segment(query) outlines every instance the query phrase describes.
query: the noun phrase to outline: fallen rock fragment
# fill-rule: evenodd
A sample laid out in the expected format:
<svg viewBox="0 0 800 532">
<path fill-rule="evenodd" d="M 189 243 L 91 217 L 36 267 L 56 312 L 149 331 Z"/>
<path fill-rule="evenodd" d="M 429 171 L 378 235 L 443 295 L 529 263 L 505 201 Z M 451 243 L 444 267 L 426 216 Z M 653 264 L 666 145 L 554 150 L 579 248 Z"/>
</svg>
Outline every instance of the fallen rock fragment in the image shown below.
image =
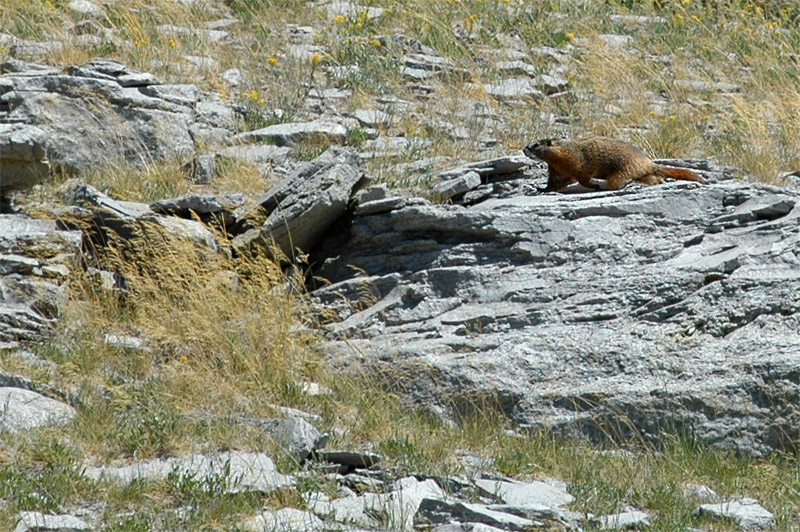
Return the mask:
<svg viewBox="0 0 800 532">
<path fill-rule="evenodd" d="M 257 207 L 238 213 L 238 225 L 247 231 L 235 238 L 232 243 L 237 251 L 244 252 L 256 246 L 267 250 L 274 244 L 286 257 L 294 257 L 296 248 L 308 252 L 324 236 L 329 228 L 344 215 L 351 197 L 364 176 L 363 162 L 357 152 L 350 148 L 331 147 L 316 159 L 298 169 L 279 183 L 257 201 Z M 259 228 L 252 227 L 250 219 L 266 216 L 266 220 Z"/>
<path fill-rule="evenodd" d="M 18 520 L 14 532 L 81 532 L 94 530 L 93 528 L 83 520 L 75 516 L 67 514 L 54 515 L 37 512 L 25 511 L 27 512 L 21 512 L 14 517 Z"/>
<path fill-rule="evenodd" d="M 637 527 L 649 526 L 649 517 L 647 513 L 636 510 L 630 510 L 623 512 L 597 517 L 596 521 L 598 529 L 603 530 L 612 530 L 637 529 Z"/>
<path fill-rule="evenodd" d="M 700 515 L 709 515 L 734 521 L 739 526 L 741 530 L 763 530 L 770 529 L 775 527 L 775 520 L 773 514 L 760 505 L 757 500 L 750 498 L 741 498 L 743 499 L 729 501 L 715 504 L 703 504 L 695 512 Z"/>
<path fill-rule="evenodd" d="M 506 513 L 488 509 L 487 505 L 469 503 L 458 501 L 449 501 L 427 498 L 422 500 L 419 509 L 419 513 L 415 520 L 418 524 L 439 523 L 448 522 L 452 520 L 468 523 L 481 523 L 505 530 L 525 530 L 537 526 L 542 526 L 542 523 L 538 523 L 529 519 Z"/>
<path fill-rule="evenodd" d="M 327 528 L 324 522 L 311 512 L 299 510 L 294 508 L 283 508 L 276 511 L 268 510 L 257 516 L 253 517 L 241 522 L 239 525 L 242 529 L 254 532 L 276 531 L 277 532 L 320 532 Z"/>
</svg>

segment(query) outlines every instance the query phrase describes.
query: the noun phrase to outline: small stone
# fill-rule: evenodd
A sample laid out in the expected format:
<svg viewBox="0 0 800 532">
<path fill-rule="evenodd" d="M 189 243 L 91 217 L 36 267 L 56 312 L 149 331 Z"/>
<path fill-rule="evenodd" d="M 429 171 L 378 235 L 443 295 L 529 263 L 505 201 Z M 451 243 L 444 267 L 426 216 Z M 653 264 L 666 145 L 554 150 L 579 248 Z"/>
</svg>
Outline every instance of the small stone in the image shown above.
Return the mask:
<svg viewBox="0 0 800 532">
<path fill-rule="evenodd" d="M 442 181 L 436 184 L 433 188 L 434 193 L 448 199 L 458 196 L 480 185 L 482 181 L 479 173 L 473 171 L 469 171 L 460 176 Z"/>
<path fill-rule="evenodd" d="M 96 4 L 88 0 L 71 0 L 67 6 L 70 10 L 79 15 L 100 18 L 105 15 L 104 11 Z"/>
<path fill-rule="evenodd" d="M 716 504 L 705 504 L 700 506 L 695 512 L 701 515 L 705 514 L 729 519 L 737 523 L 741 530 L 761 530 L 774 528 L 775 524 L 775 520 L 773 514 L 761 506 L 755 499 L 749 498 L 744 498 Z"/>
<path fill-rule="evenodd" d="M 485 505 L 454 501 L 453 502 L 427 498 L 422 500 L 415 523 L 440 523 L 455 520 L 459 522 L 470 522 L 481 523 L 507 530 L 525 530 L 534 527 L 537 523 L 529 519 L 488 509 Z"/>
<path fill-rule="evenodd" d="M 109 346 L 118 348 L 122 348 L 140 350 L 144 347 L 144 342 L 139 338 L 133 336 L 118 334 L 106 334 L 104 337 L 104 343 Z"/>
<path fill-rule="evenodd" d="M 75 516 L 66 514 L 58 515 L 45 514 L 38 512 L 25 511 L 27 512 L 21 512 L 15 516 L 18 520 L 16 527 L 13 532 L 78 532 L 89 531 L 93 529 L 83 520 Z"/>
<path fill-rule="evenodd" d="M 242 529 L 254 532 L 276 531 L 283 532 L 314 532 L 321 531 L 326 528 L 322 520 L 311 512 L 299 510 L 294 508 L 283 508 L 276 511 L 269 510 L 255 517 L 242 521 L 239 525 Z"/>
<path fill-rule="evenodd" d="M 602 530 L 619 530 L 639 527 L 640 526 L 649 526 L 649 516 L 644 512 L 633 510 L 614 514 L 597 517 L 598 528 Z"/>
<path fill-rule="evenodd" d="M 377 464 L 382 460 L 382 456 L 375 453 L 364 452 L 364 453 L 352 451 L 319 451 L 314 456 L 317 461 L 329 462 L 356 468 L 366 468 L 371 467 Z"/>
<path fill-rule="evenodd" d="M 504 100 L 509 99 L 519 99 L 529 97 L 537 101 L 543 99 L 544 93 L 536 87 L 529 77 L 523 77 L 502 79 L 496 83 L 488 84 L 483 86 L 486 93 L 498 99 Z"/>
<path fill-rule="evenodd" d="M 237 87 L 241 85 L 242 81 L 242 76 L 241 71 L 237 68 L 232 68 L 227 70 L 220 75 L 220 78 L 225 82 L 231 87 Z"/>
</svg>

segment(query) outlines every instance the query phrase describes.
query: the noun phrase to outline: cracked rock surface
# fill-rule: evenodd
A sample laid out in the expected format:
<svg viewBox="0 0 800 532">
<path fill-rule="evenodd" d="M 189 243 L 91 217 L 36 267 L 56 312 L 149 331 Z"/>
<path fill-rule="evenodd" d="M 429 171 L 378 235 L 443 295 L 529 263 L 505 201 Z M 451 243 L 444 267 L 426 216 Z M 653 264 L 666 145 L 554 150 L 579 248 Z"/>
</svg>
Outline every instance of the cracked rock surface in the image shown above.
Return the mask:
<svg viewBox="0 0 800 532">
<path fill-rule="evenodd" d="M 798 439 L 800 382 L 797 366 L 800 359 L 800 266 L 797 254 L 800 244 L 800 194 L 781 188 L 730 180 L 723 170 L 695 165 L 711 183 L 707 186 L 679 183 L 595 193 L 522 195 L 520 185 L 515 194 L 488 194 L 472 205 L 434 205 L 418 198 L 397 203 L 394 210 L 366 210 L 354 219 L 348 236 L 328 239 L 318 260 L 318 274 L 333 283 L 314 292 L 321 303 L 337 311 L 338 321 L 328 326 L 341 353 L 336 361 L 344 366 L 356 362 L 389 373 L 389 379 L 410 402 L 442 412 L 464 408 L 481 398 L 498 404 L 510 418 L 524 427 L 549 427 L 567 436 L 627 438 L 634 431 L 656 441 L 664 430 L 684 431 L 711 445 L 758 455 L 789 447 Z"/>
</svg>

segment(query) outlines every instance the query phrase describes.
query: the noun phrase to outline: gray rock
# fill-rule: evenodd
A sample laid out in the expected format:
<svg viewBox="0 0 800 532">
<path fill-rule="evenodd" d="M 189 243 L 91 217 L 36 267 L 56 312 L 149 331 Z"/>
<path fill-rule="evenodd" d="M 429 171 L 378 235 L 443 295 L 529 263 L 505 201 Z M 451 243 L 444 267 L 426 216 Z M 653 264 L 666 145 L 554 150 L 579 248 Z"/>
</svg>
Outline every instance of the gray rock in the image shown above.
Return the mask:
<svg viewBox="0 0 800 532">
<path fill-rule="evenodd" d="M 192 86 L 160 86 L 155 76 L 130 69 L 121 63 L 105 59 L 95 59 L 81 66 L 68 68 L 64 73 L 34 69 L 0 75 L 0 185 L 4 190 L 31 186 L 54 171 L 80 174 L 104 161 L 113 164 L 123 161 L 139 165 L 177 157 L 191 157 L 195 151 L 195 140 L 206 142 L 213 137 L 211 131 L 227 137 L 233 132 L 234 123 L 230 109 L 225 119 L 225 108 L 213 97 L 203 95 Z M 194 96 L 186 99 L 183 95 L 192 91 L 186 88 L 193 88 Z M 216 109 L 216 113 L 208 114 L 209 107 Z"/>
<path fill-rule="evenodd" d="M 71 0 L 66 7 L 79 16 L 87 16 L 99 18 L 104 16 L 104 11 L 96 4 L 88 0 Z"/>
<path fill-rule="evenodd" d="M 107 237 L 105 231 L 109 230 L 126 239 L 133 238 L 139 234 L 142 222 L 150 222 L 159 226 L 168 233 L 179 238 L 183 238 L 216 251 L 218 247 L 213 234 L 200 222 L 169 216 L 162 216 L 153 212 L 148 205 L 140 203 L 114 200 L 93 187 L 75 179 L 66 182 L 60 189 L 62 199 L 65 204 L 89 209 L 86 213 L 75 211 L 74 215 L 87 218 L 93 223 L 92 227 L 101 233 L 88 235 L 103 246 Z"/>
<path fill-rule="evenodd" d="M 531 160 L 523 155 L 512 155 L 498 158 L 474 162 L 441 171 L 436 175 L 443 181 L 459 177 L 471 172 L 478 173 L 483 180 L 490 180 L 498 178 L 508 178 L 531 165 Z"/>
<path fill-rule="evenodd" d="M 198 481 L 213 478 L 225 481 L 225 493 L 237 493 L 255 491 L 266 493 L 292 485 L 292 478 L 278 472 L 272 460 L 263 453 L 236 451 L 211 454 L 140 461 L 124 466 L 86 466 L 83 471 L 84 476 L 94 480 L 102 480 L 128 484 L 136 480 L 163 480 L 171 473 L 192 477 Z"/>
<path fill-rule="evenodd" d="M 614 514 L 601 516 L 596 518 L 597 524 L 597 528 L 601 530 L 618 530 L 635 528 L 649 525 L 649 516 L 644 512 L 633 510 Z"/>
<path fill-rule="evenodd" d="M 231 87 L 235 88 L 241 85 L 243 80 L 241 71 L 237 68 L 231 68 L 220 74 L 220 78 L 225 82 Z"/>
<path fill-rule="evenodd" d="M 394 377 L 397 388 L 413 404 L 454 411 L 473 406 L 476 397 L 487 397 L 520 426 L 547 427 L 561 435 L 597 439 L 639 437 L 658 441 L 666 430 L 690 430 L 700 442 L 758 456 L 780 449 L 791 449 L 800 436 L 799 387 L 792 377 L 800 352 L 800 270 L 793 253 L 800 243 L 798 191 L 725 179 L 724 173 L 696 170 L 712 183 L 705 186 L 681 183 L 575 195 L 537 194 L 523 197 L 521 184 L 501 182 L 515 192 L 504 197 L 493 192 L 472 206 L 415 204 L 410 197 L 403 208 L 354 218 L 347 241 L 331 239 L 321 245 L 314 273 L 332 283 L 313 292 L 320 303 L 340 317 L 328 327 L 338 355 L 333 364 L 345 366 L 352 357 Z M 363 307 L 363 293 L 373 294 L 372 306 Z"/>
<path fill-rule="evenodd" d="M 503 529 L 480 523 L 449 523 L 436 526 L 432 530 L 432 532 L 501 532 Z"/>
<path fill-rule="evenodd" d="M 495 67 L 502 75 L 526 75 L 530 77 L 535 77 L 538 73 L 535 67 L 521 60 L 513 60 L 511 61 L 501 61 L 496 64 Z"/>
<path fill-rule="evenodd" d="M 294 508 L 283 508 L 276 511 L 268 510 L 259 515 L 241 522 L 238 526 L 245 530 L 256 532 L 320 532 L 327 528 L 322 520 L 311 512 L 299 510 Z"/>
<path fill-rule="evenodd" d="M 308 502 L 308 508 L 318 515 L 338 521 L 371 528 L 381 528 L 391 530 L 414 530 L 414 517 L 417 513 L 423 500 L 437 500 L 445 497 L 444 493 L 433 480 L 418 481 L 412 477 L 406 477 L 395 482 L 393 491 L 386 494 L 367 493 L 361 496 L 354 496 L 331 500 L 324 497 L 314 496 Z"/>
<path fill-rule="evenodd" d="M 292 148 L 269 145 L 244 145 L 242 146 L 234 146 L 222 149 L 215 152 L 218 157 L 229 158 L 234 159 L 255 165 L 262 165 L 279 166 L 285 164 L 290 153 L 292 153 Z"/>
<path fill-rule="evenodd" d="M 380 17 L 385 10 L 379 7 L 371 7 L 357 4 L 352 2 L 336 0 L 325 6 L 328 17 L 330 19 L 340 15 L 353 18 L 363 14 L 367 15 L 368 19 L 375 19 Z"/>
<path fill-rule="evenodd" d="M 507 100 L 529 98 L 539 101 L 544 98 L 544 93 L 538 88 L 536 83 L 527 77 L 510 78 L 502 79 L 495 83 L 485 84 L 483 87 L 487 94 L 501 100 Z"/>
<path fill-rule="evenodd" d="M 75 410 L 71 406 L 26 389 L 11 387 L 0 387 L 0 429 L 13 433 L 30 429 L 53 425 L 65 425 L 75 414 Z"/>
<path fill-rule="evenodd" d="M 204 223 L 216 218 L 225 226 L 230 226 L 235 222 L 234 210 L 244 205 L 245 201 L 244 195 L 240 193 L 234 194 L 189 194 L 176 198 L 160 200 L 150 204 L 150 209 L 157 213 L 171 215 L 190 219 L 196 214 Z"/>
<path fill-rule="evenodd" d="M 320 119 L 308 122 L 286 123 L 276 124 L 237 135 L 233 140 L 244 143 L 271 142 L 278 146 L 293 146 L 300 141 L 327 142 L 335 144 L 343 144 L 346 138 L 347 128 L 339 123 L 330 119 Z"/>
<path fill-rule="evenodd" d="M 383 111 L 372 109 L 358 109 L 353 113 L 353 117 L 357 119 L 362 125 L 369 127 L 389 126 L 397 122 L 399 117 Z"/>
<path fill-rule="evenodd" d="M 322 434 L 312 425 L 301 417 L 290 417 L 292 418 L 268 420 L 260 425 L 288 452 L 300 461 L 304 460 L 315 450 L 323 448 L 327 442 L 327 436 Z"/>
<path fill-rule="evenodd" d="M 454 178 L 440 181 L 433 188 L 433 192 L 441 197 L 449 199 L 455 197 L 475 188 L 482 183 L 480 174 L 474 171 L 468 171 Z"/>
<path fill-rule="evenodd" d="M 110 333 L 104 335 L 104 343 L 109 346 L 119 348 L 123 348 L 137 350 L 141 350 L 146 348 L 142 339 L 134 336 Z"/>
<path fill-rule="evenodd" d="M 258 200 L 256 209 L 240 213 L 239 220 L 247 228 L 248 218 L 254 214 L 266 215 L 267 219 L 259 229 L 251 229 L 233 240 L 234 249 L 245 250 L 254 246 L 267 248 L 274 242 L 287 257 L 293 257 L 296 249 L 308 251 L 323 237 L 330 226 L 340 219 L 345 212 L 350 198 L 364 175 L 363 162 L 357 153 L 349 148 L 331 147 L 316 159 L 298 169 L 271 189 L 268 193 Z"/>
<path fill-rule="evenodd" d="M 459 522 L 480 523 L 505 530 L 526 530 L 540 524 L 529 519 L 488 509 L 485 505 L 469 503 L 458 501 L 448 501 L 437 499 L 430 499 L 426 498 L 421 501 L 418 514 L 414 521 L 418 524 L 437 523 L 448 522 L 454 520 Z"/>
<path fill-rule="evenodd" d="M 775 528 L 775 520 L 773 514 L 761 506 L 755 499 L 747 498 L 725 502 L 717 504 L 703 504 L 695 511 L 699 514 L 704 514 L 732 520 L 739 526 L 741 530 L 761 530 Z"/>
<path fill-rule="evenodd" d="M 654 16 L 621 15 L 620 15 L 614 14 L 609 15 L 609 19 L 612 23 L 634 28 L 655 26 L 656 25 L 664 24 L 668 21 L 664 17 Z"/>
<path fill-rule="evenodd" d="M 675 87 L 690 91 L 702 91 L 726 93 L 736 93 L 741 92 L 741 86 L 738 85 L 720 82 L 711 82 L 696 80 L 674 80 Z"/>
<path fill-rule="evenodd" d="M 331 451 L 320 451 L 315 454 L 315 459 L 319 461 L 334 463 L 352 468 L 364 468 L 371 467 L 379 463 L 382 459 L 381 455 L 374 453 L 367 452 L 345 451 L 329 450 Z"/>
<path fill-rule="evenodd" d="M 18 520 L 14 532 L 81 532 L 93 530 L 91 526 L 81 519 L 75 516 L 66 514 L 58 515 L 42 514 L 44 513 L 27 511 L 21 512 L 14 517 Z"/>
<path fill-rule="evenodd" d="M 41 341 L 48 335 L 57 317 L 62 296 L 62 286 L 77 263 L 76 259 L 81 255 L 81 232 L 57 230 L 57 222 L 33 219 L 20 215 L 0 214 L 0 342 Z"/>
<path fill-rule="evenodd" d="M 407 54 L 402 58 L 403 66 L 401 70 L 401 74 L 412 79 L 425 79 L 432 76 L 441 75 L 455 76 L 463 78 L 469 78 L 469 72 L 465 69 L 457 67 L 455 63 L 451 60 L 440 56 L 423 53 Z"/>
<path fill-rule="evenodd" d="M 553 508 L 567 505 L 574 501 L 574 497 L 567 492 L 566 487 L 563 483 L 553 481 L 549 482 L 537 481 L 522 483 L 481 479 L 476 479 L 475 484 L 490 495 L 501 500 L 506 504 L 519 506 L 532 505 L 540 505 Z"/>
</svg>

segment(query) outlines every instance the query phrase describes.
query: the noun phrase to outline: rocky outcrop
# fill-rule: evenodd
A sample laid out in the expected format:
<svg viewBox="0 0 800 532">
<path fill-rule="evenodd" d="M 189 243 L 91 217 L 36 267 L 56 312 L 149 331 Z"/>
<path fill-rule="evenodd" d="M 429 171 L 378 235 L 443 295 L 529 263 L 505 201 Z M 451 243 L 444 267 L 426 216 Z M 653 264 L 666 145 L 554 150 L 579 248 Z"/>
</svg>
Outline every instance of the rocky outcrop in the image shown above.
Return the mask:
<svg viewBox="0 0 800 532">
<path fill-rule="evenodd" d="M 220 143 L 234 132 L 234 116 L 232 110 L 213 97 L 203 94 L 194 85 L 163 85 L 151 74 L 138 72 L 116 61 L 96 59 L 86 64 L 59 71 L 40 68 L 17 61 L 0 66 L 0 87 L 0 186 L 3 190 L 26 188 L 54 172 L 79 175 L 103 163 L 118 164 L 123 160 L 136 165 L 176 158 L 191 158 L 198 144 Z"/>
<path fill-rule="evenodd" d="M 233 240 L 233 247 L 243 253 L 253 249 L 269 249 L 274 244 L 286 257 L 293 257 L 297 248 L 307 253 L 324 237 L 332 225 L 344 215 L 352 195 L 356 191 L 364 176 L 363 162 L 357 152 L 350 148 L 331 147 L 320 156 L 288 176 L 259 199 L 256 206 L 238 213 L 240 235 Z M 266 218 L 259 226 L 255 221 Z"/>
<path fill-rule="evenodd" d="M 800 268 L 796 253 L 800 240 L 800 194 L 789 190 L 727 179 L 722 169 L 700 162 L 692 165 L 713 184 L 701 186 L 676 182 L 656 187 L 630 187 L 621 191 L 564 195 L 527 192 L 523 182 L 486 183 L 463 195 L 473 197 L 470 205 L 435 205 L 413 197 L 376 210 L 360 205 L 347 237 L 330 238 L 317 258 L 317 274 L 333 283 L 314 292 L 320 303 L 337 311 L 339 320 L 328 327 L 344 355 L 338 362 L 351 366 L 355 361 L 386 373 L 410 402 L 442 412 L 489 404 L 496 405 L 521 427 L 549 427 L 561 435 L 624 439 L 636 434 L 657 441 L 664 431 L 682 434 L 713 445 L 757 455 L 792 447 L 798 439 L 800 383 L 796 369 L 800 354 Z"/>
<path fill-rule="evenodd" d="M 79 259 L 81 247 L 81 235 L 78 231 L 58 231 L 56 222 L 34 219 L 20 215 L 0 214 L 0 344 L 43 340 L 58 314 L 58 306 L 62 297 L 62 286 Z"/>
</svg>

